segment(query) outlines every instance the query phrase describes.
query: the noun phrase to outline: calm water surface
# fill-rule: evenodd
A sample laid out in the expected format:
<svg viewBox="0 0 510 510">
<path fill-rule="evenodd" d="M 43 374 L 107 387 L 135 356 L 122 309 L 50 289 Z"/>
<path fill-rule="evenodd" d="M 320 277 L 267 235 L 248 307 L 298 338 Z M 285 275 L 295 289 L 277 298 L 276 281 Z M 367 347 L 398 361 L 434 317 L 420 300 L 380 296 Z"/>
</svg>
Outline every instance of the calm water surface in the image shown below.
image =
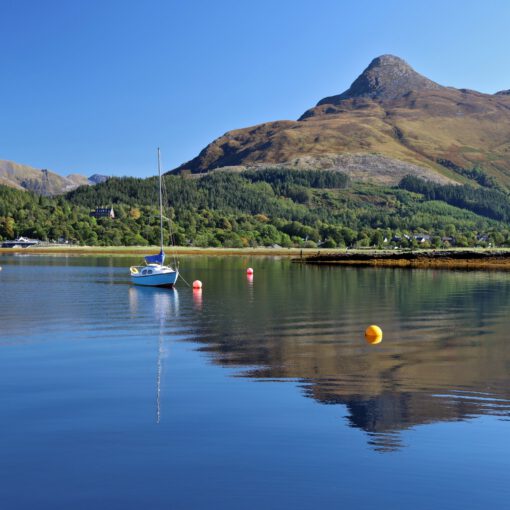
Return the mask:
<svg viewBox="0 0 510 510">
<path fill-rule="evenodd" d="M 187 280 L 201 279 L 205 284 L 202 293 L 193 292 L 181 281 L 176 291 L 131 287 L 125 268 L 139 259 L 93 257 L 0 256 L 0 506 L 1 510 L 40 509 L 311 509 L 322 508 L 461 509 L 508 508 L 510 497 L 510 343 L 509 339 L 510 273 L 302 267 L 277 258 L 182 257 L 182 273 Z M 383 344 L 368 347 L 363 340 L 363 329 L 373 322 L 384 328 Z M 251 282 L 244 273 L 248 264 L 256 270 Z"/>
</svg>

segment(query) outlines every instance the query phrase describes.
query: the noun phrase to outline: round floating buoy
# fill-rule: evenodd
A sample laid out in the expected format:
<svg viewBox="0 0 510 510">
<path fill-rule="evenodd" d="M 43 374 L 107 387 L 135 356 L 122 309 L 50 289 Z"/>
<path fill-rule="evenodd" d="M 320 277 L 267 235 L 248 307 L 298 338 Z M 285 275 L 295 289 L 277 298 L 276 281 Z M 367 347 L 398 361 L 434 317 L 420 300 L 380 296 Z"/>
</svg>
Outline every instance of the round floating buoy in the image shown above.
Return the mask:
<svg viewBox="0 0 510 510">
<path fill-rule="evenodd" d="M 254 272 L 253 267 L 252 269 L 251 267 L 247 269 L 246 272 L 249 275 L 253 275 Z"/>
<path fill-rule="evenodd" d="M 368 343 L 372 345 L 377 344 L 381 342 L 383 337 L 383 333 L 380 327 L 376 325 L 371 325 L 366 329 L 365 334 L 365 338 Z"/>
<path fill-rule="evenodd" d="M 202 287 L 202 282 L 200 280 L 196 280 L 194 281 L 193 282 L 193 289 L 201 289 Z"/>
</svg>

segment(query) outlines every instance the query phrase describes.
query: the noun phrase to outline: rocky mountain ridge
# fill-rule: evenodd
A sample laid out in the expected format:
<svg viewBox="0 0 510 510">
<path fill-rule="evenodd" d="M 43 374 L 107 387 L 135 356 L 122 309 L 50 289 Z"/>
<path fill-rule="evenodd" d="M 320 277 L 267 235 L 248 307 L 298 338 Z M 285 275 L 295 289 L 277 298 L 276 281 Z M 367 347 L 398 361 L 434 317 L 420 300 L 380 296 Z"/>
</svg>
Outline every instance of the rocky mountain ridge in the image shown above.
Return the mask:
<svg viewBox="0 0 510 510">
<path fill-rule="evenodd" d="M 437 90 L 442 89 L 440 85 L 416 72 L 409 64 L 400 58 L 392 55 L 383 55 L 374 59 L 359 77 L 354 81 L 349 89 L 341 94 L 325 98 L 318 102 L 317 106 L 324 104 L 337 104 L 341 101 L 347 99 L 368 97 L 374 99 L 395 99 L 402 96 L 411 91 L 426 90 Z"/>
</svg>

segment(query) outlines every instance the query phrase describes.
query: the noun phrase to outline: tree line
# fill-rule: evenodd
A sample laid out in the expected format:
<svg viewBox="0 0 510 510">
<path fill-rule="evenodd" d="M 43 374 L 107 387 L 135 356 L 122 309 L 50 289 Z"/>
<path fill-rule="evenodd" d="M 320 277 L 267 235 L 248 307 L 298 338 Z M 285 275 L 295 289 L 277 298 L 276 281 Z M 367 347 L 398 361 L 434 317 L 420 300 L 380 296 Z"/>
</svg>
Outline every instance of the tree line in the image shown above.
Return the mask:
<svg viewBox="0 0 510 510">
<path fill-rule="evenodd" d="M 440 200 L 457 207 L 469 210 L 479 215 L 489 218 L 507 223 L 510 221 L 510 204 L 507 194 L 497 189 L 477 188 L 467 185 L 441 185 L 412 176 L 406 176 L 400 181 L 399 188 L 418 193 L 419 193 L 429 200 Z"/>
<path fill-rule="evenodd" d="M 216 171 L 203 176 L 187 175 L 164 175 L 165 214 L 170 221 L 171 228 L 165 229 L 165 242 L 170 242 L 172 235 L 177 245 L 239 247 L 279 245 L 285 247 L 361 247 L 417 246 L 415 234 L 428 233 L 426 245 L 439 247 L 453 243 L 463 246 L 479 244 L 509 244 L 508 224 L 510 209 L 502 198 L 507 196 L 498 190 L 455 186 L 442 186 L 406 176 L 397 187 L 384 187 L 350 182 L 347 176 L 339 172 L 323 171 L 300 171 L 276 168 L 255 171 L 239 172 Z M 159 240 L 157 180 L 125 177 L 112 179 L 90 187 L 83 186 L 64 196 L 44 197 L 6 187 L 0 185 L 0 239 L 11 239 L 20 235 L 51 241 L 66 241 L 86 245 L 138 245 L 157 244 Z M 116 219 L 90 217 L 90 210 L 105 206 L 114 206 Z"/>
</svg>

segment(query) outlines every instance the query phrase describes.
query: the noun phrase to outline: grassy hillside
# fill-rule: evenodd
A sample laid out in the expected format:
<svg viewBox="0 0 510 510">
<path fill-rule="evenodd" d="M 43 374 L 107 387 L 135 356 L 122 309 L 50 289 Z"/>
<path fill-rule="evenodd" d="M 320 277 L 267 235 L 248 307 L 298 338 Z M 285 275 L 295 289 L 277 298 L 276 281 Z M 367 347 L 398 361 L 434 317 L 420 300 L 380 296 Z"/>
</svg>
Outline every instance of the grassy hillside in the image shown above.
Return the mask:
<svg viewBox="0 0 510 510">
<path fill-rule="evenodd" d="M 504 187 L 510 186 L 510 94 L 489 95 L 467 90 L 441 86 L 416 73 L 408 64 L 396 57 L 386 56 L 376 58 L 345 93 L 323 99 L 314 107 L 308 110 L 296 121 L 278 121 L 230 131 L 212 142 L 196 157 L 179 168 L 201 173 L 227 166 L 255 167 L 259 165 L 286 165 L 291 167 L 334 168 L 375 184 L 396 184 L 403 175 L 386 172 L 391 165 L 407 165 L 406 174 L 416 175 L 441 184 L 463 181 L 461 173 L 479 167 Z M 364 158 L 361 164 L 352 166 L 352 158 Z M 380 165 L 380 158 L 384 158 L 386 164 Z"/>
</svg>

